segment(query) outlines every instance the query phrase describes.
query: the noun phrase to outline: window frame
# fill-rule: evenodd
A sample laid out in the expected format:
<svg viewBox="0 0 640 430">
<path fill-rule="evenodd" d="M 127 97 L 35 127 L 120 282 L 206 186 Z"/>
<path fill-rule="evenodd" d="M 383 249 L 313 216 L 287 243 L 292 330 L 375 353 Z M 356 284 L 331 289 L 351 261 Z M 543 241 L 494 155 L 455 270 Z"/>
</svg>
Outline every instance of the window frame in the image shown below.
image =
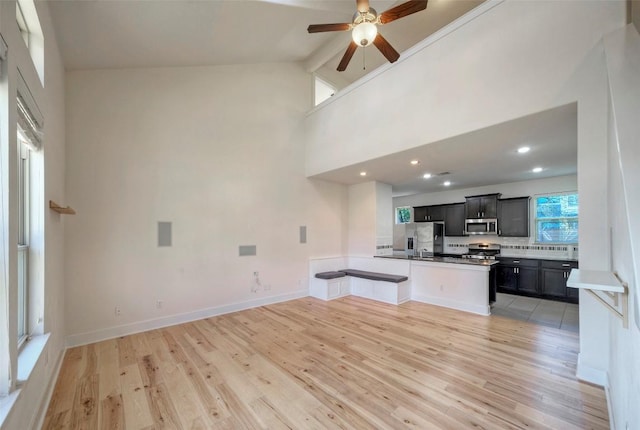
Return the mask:
<svg viewBox="0 0 640 430">
<path fill-rule="evenodd" d="M 29 296 L 29 249 L 30 215 L 30 162 L 29 164 L 30 153 L 29 142 L 18 127 L 18 136 L 17 140 L 18 144 L 17 153 L 18 162 L 17 175 L 17 190 L 18 228 L 17 246 L 18 254 L 18 275 L 17 294 L 18 298 L 17 319 L 17 325 L 18 349 L 20 349 L 28 339 L 30 335 L 29 320 L 30 297 Z"/>
<path fill-rule="evenodd" d="M 26 45 L 29 49 L 30 41 L 30 36 L 31 32 L 30 32 L 24 12 L 20 3 L 20 1 L 16 1 L 16 19 L 19 31 L 20 31 L 22 38 Z"/>
<path fill-rule="evenodd" d="M 579 225 L 579 210 L 580 206 L 579 201 L 579 194 L 577 190 L 569 191 L 547 193 L 543 193 L 534 195 L 533 213 L 534 233 L 534 243 L 540 245 L 577 245 L 579 242 L 579 235 L 578 231 Z M 550 218 L 538 218 L 538 198 L 560 196 L 569 196 L 571 195 L 576 195 L 578 202 L 578 214 L 575 216 L 569 216 Z M 576 240 L 571 242 L 567 241 L 540 241 L 539 228 L 539 222 L 575 222 L 578 227 L 576 230 Z"/>
</svg>

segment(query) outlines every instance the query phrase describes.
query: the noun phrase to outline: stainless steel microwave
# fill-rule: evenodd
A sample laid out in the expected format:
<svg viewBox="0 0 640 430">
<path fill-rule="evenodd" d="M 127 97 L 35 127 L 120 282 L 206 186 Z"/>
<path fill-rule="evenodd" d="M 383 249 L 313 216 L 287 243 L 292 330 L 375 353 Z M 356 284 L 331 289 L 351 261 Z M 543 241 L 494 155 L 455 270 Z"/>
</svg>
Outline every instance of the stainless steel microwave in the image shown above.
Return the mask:
<svg viewBox="0 0 640 430">
<path fill-rule="evenodd" d="M 497 235 L 498 229 L 498 223 L 496 218 L 492 218 L 490 219 L 466 219 L 465 224 L 465 231 L 467 235 Z"/>
</svg>

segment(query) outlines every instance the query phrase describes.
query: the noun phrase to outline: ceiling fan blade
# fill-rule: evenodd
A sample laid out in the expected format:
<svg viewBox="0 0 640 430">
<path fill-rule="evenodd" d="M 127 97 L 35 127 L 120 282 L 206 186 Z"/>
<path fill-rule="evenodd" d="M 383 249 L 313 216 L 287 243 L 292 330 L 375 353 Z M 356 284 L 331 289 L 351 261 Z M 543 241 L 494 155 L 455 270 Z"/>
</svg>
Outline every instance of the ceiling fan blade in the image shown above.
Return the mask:
<svg viewBox="0 0 640 430">
<path fill-rule="evenodd" d="M 389 43 L 379 32 L 373 42 L 373 43 L 378 49 L 387 59 L 390 63 L 397 61 L 400 55 Z"/>
<path fill-rule="evenodd" d="M 428 1 L 426 0 L 412 0 L 399 5 L 388 10 L 384 12 L 379 16 L 379 20 L 380 24 L 385 24 L 393 21 L 403 17 L 426 9 Z"/>
<path fill-rule="evenodd" d="M 352 41 L 347 48 L 337 68 L 337 70 L 341 72 L 342 71 L 346 70 L 347 66 L 348 65 L 358 46 L 355 42 Z"/>
<path fill-rule="evenodd" d="M 313 24 L 308 26 L 308 33 L 328 32 L 335 31 L 347 31 L 351 29 L 352 25 L 349 23 L 336 23 L 332 24 Z"/>
<path fill-rule="evenodd" d="M 357 8 L 358 12 L 365 13 L 370 10 L 369 1 L 370 0 L 356 0 Z"/>
</svg>

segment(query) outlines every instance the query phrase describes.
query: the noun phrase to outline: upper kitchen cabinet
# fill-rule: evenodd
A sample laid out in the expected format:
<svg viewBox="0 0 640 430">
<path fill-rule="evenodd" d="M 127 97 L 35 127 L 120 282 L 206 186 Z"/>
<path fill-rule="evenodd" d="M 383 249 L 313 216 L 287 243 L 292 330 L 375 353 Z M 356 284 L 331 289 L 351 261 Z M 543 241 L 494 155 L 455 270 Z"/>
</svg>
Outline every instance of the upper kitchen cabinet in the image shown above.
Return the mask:
<svg viewBox="0 0 640 430">
<path fill-rule="evenodd" d="M 458 203 L 456 204 L 445 205 L 444 210 L 445 236 L 465 236 L 465 203 Z"/>
<path fill-rule="evenodd" d="M 488 194 L 490 195 L 472 196 L 467 196 L 465 205 L 466 209 L 466 219 L 473 219 L 497 218 L 497 204 L 500 194 Z"/>
<path fill-rule="evenodd" d="M 497 213 L 498 223 L 498 235 L 504 237 L 529 237 L 529 207 L 530 197 L 518 197 L 520 198 L 500 199 L 497 201 L 498 215 Z"/>
<path fill-rule="evenodd" d="M 414 222 L 425 222 L 440 221 L 444 221 L 445 211 L 445 205 L 435 205 L 433 206 L 428 206 L 414 207 Z"/>
</svg>

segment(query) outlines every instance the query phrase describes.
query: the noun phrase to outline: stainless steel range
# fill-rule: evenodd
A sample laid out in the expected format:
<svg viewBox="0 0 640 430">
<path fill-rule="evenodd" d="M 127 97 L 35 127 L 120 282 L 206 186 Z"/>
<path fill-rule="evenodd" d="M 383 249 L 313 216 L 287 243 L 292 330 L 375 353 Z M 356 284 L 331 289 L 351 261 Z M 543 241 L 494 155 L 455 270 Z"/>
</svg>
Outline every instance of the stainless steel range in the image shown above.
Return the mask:
<svg viewBox="0 0 640 430">
<path fill-rule="evenodd" d="M 486 243 L 472 243 L 474 244 L 469 244 L 467 253 L 462 255 L 462 258 L 472 259 L 489 260 L 495 260 L 500 254 L 500 244 Z"/>
</svg>

